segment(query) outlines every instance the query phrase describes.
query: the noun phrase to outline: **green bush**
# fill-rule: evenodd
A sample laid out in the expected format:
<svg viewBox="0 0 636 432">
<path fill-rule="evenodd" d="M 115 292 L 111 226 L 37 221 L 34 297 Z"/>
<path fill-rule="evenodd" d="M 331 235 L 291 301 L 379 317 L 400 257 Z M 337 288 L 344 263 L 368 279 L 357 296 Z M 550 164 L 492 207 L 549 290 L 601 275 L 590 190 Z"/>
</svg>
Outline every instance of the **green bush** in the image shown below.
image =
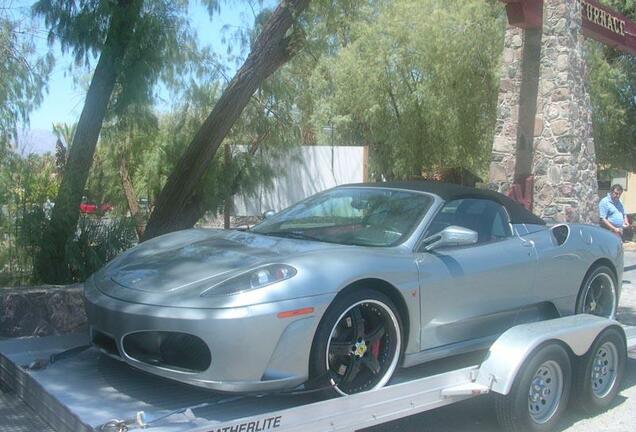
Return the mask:
<svg viewBox="0 0 636 432">
<path fill-rule="evenodd" d="M 48 154 L 22 156 L 10 151 L 0 151 L 0 286 L 13 286 L 41 283 L 42 279 L 35 269 L 34 261 L 42 248 L 47 246 L 44 242 L 43 237 L 58 189 L 61 176 L 54 157 Z M 66 243 L 67 257 L 63 265 L 68 268 L 69 279 L 63 282 L 69 283 L 82 281 L 117 255 L 136 244 L 137 240 L 133 219 L 126 217 L 109 217 L 81 216 L 78 223 L 75 236 Z"/>
<path fill-rule="evenodd" d="M 103 218 L 81 217 L 78 224 L 75 238 L 68 243 L 66 247 L 67 265 L 72 278 L 69 282 L 83 281 L 109 261 L 124 251 L 134 246 L 137 242 L 134 220 L 130 217 L 112 218 Z"/>
<path fill-rule="evenodd" d="M 116 256 L 137 243 L 133 219 L 128 217 L 112 218 L 100 218 L 81 216 L 74 237 L 66 245 L 67 259 L 64 265 L 68 267 L 70 276 L 66 283 L 81 282 Z M 0 220 L 0 286 L 34 284 L 39 283 L 43 280 L 36 272 L 33 261 L 43 246 L 43 234 L 47 220 L 45 213 L 39 206 L 17 212 L 9 217 L 3 216 Z"/>
</svg>

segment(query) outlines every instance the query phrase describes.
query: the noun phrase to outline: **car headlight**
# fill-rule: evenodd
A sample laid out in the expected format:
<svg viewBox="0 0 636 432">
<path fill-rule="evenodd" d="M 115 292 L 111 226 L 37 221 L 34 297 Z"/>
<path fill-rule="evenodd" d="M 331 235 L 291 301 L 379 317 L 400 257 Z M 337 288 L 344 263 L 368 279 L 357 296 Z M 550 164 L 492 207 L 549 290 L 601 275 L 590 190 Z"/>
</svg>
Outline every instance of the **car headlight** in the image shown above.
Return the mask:
<svg viewBox="0 0 636 432">
<path fill-rule="evenodd" d="M 229 295 L 261 288 L 291 278 L 297 274 L 297 270 L 293 267 L 283 264 L 272 264 L 252 270 L 226 280 L 205 290 L 200 296 L 206 296 Z"/>
</svg>

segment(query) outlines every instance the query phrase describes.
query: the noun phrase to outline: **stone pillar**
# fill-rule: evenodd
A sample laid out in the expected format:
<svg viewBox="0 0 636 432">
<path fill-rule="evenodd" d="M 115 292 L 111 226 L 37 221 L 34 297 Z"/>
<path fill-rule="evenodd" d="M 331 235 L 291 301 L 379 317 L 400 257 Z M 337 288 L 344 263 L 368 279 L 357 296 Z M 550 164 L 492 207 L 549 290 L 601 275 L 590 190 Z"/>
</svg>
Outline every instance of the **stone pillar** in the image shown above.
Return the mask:
<svg viewBox="0 0 636 432">
<path fill-rule="evenodd" d="M 515 173 L 518 123 L 522 75 L 523 41 L 524 30 L 508 25 L 505 34 L 504 48 L 497 108 L 497 121 L 489 171 L 489 187 L 503 193 L 507 193 L 514 181 Z"/>
<path fill-rule="evenodd" d="M 597 191 L 596 164 L 592 130 L 591 108 L 589 96 L 585 84 L 585 64 L 583 52 L 583 36 L 581 30 L 581 11 L 579 2 L 567 0 L 545 0 L 539 88 L 534 145 L 533 171 L 534 179 L 534 213 L 549 221 L 562 222 L 597 223 Z"/>
<path fill-rule="evenodd" d="M 596 164 L 592 132 L 590 99 L 585 86 L 585 69 L 580 2 L 568 0 L 543 0 L 543 28 L 523 30 L 509 25 L 506 31 L 498 106 L 498 117 L 489 173 L 489 187 L 506 194 L 514 182 L 521 182 L 529 173 L 534 177 L 533 211 L 548 221 L 558 221 L 597 223 L 597 191 Z"/>
</svg>

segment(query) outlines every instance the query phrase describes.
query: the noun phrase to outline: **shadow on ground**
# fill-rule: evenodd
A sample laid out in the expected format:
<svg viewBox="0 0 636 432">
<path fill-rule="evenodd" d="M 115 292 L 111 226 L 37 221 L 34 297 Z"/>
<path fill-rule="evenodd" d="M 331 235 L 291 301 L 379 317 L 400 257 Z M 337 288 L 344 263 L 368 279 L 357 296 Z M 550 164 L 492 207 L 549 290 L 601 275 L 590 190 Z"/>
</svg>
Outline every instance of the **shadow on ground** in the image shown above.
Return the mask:
<svg viewBox="0 0 636 432">
<path fill-rule="evenodd" d="M 618 308 L 617 315 L 617 320 L 623 324 L 633 326 L 631 325 L 636 325 L 636 307 L 630 306 L 624 306 Z"/>
</svg>

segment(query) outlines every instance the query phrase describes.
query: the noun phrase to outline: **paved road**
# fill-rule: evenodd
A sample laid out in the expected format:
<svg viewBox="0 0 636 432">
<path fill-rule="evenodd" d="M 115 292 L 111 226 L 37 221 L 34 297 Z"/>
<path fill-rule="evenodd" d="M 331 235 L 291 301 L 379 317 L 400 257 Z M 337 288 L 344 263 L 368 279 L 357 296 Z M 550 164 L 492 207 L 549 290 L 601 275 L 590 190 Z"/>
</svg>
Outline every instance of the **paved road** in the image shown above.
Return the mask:
<svg viewBox="0 0 636 432">
<path fill-rule="evenodd" d="M 368 432 L 500 432 L 494 414 L 492 396 L 482 396 L 429 412 L 402 419 L 366 430 Z M 622 390 L 609 410 L 602 414 L 590 417 L 585 413 L 570 409 L 559 430 L 565 432 L 636 432 L 636 360 L 629 358 Z M 617 318 L 625 324 L 636 325 L 636 252 L 625 252 L 625 270 L 623 288 Z"/>
</svg>

